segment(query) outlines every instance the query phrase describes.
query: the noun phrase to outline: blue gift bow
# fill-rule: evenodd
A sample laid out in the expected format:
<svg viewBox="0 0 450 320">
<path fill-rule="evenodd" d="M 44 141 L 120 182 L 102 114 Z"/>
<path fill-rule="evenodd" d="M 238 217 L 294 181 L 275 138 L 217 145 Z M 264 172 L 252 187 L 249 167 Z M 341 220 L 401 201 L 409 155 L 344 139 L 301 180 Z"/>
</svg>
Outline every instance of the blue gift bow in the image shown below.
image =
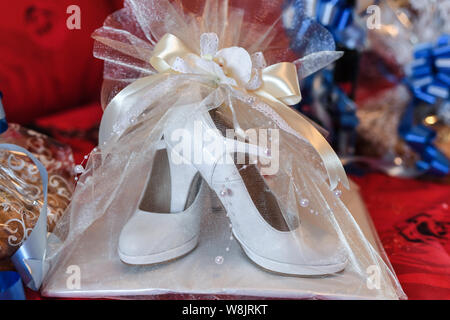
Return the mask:
<svg viewBox="0 0 450 320">
<path fill-rule="evenodd" d="M 332 34 L 335 41 L 348 48 L 360 47 L 364 41 L 365 35 L 361 29 L 354 24 L 354 2 L 346 0 L 318 0 L 313 8 L 316 20 L 325 27 Z M 324 96 L 331 97 L 335 106 L 333 110 L 333 116 L 337 117 L 337 126 L 344 132 L 344 136 L 348 137 L 351 141 L 343 142 L 346 138 L 333 135 L 334 142 L 339 146 L 340 151 L 346 153 L 348 148 L 348 143 L 350 142 L 352 150 L 355 142 L 355 130 L 359 122 L 356 116 L 356 107 L 353 101 L 338 87 L 333 78 L 333 73 L 328 70 L 323 70 L 320 75 L 318 73 L 306 80 L 312 82 L 307 85 L 312 89 L 312 83 L 316 77 L 321 77 L 320 85 L 323 87 Z M 293 5 L 298 14 L 302 14 L 305 10 L 306 6 L 306 2 L 301 0 L 294 0 Z M 310 95 L 310 101 L 313 95 Z"/>
<path fill-rule="evenodd" d="M 407 108 L 401 120 L 399 127 L 399 134 L 410 147 L 420 156 L 420 160 L 416 161 L 416 166 L 419 171 L 439 176 L 444 176 L 450 173 L 450 162 L 444 154 L 438 150 L 434 144 L 436 134 L 434 130 L 421 124 L 414 126 L 414 110 L 419 104 L 424 102 L 430 105 L 436 104 L 441 99 L 450 100 L 450 36 L 445 34 L 439 37 L 436 45 L 428 43 L 417 45 L 414 51 L 414 60 L 409 67 L 409 77 L 405 78 L 403 82 L 409 88 L 413 95 L 413 99 Z"/>
<path fill-rule="evenodd" d="M 0 272 L 0 300 L 24 300 L 26 299 L 24 290 L 20 276 L 17 272 L 9 271 Z"/>
<path fill-rule="evenodd" d="M 329 101 L 332 108 L 331 112 L 333 119 L 335 119 L 336 128 L 331 128 L 334 126 L 331 122 L 331 118 L 326 117 L 326 119 L 319 116 L 319 121 L 326 125 L 326 129 L 330 131 L 333 142 L 333 144 L 339 147 L 340 154 L 346 154 L 354 148 L 356 137 L 356 132 L 355 130 L 359 123 L 359 120 L 356 115 L 356 104 L 335 84 L 332 71 L 327 69 L 319 72 L 306 78 L 302 86 L 302 91 L 304 98 L 299 107 L 301 111 L 303 104 L 312 105 L 316 102 L 325 107 Z M 337 128 L 343 135 L 336 135 Z M 327 124 L 333 126 L 330 128 Z M 318 112 L 319 115 L 324 113 Z M 321 80 L 316 82 L 316 79 Z"/>
<path fill-rule="evenodd" d="M 338 118 L 338 125 L 343 129 L 347 131 L 354 131 L 359 124 L 359 120 L 356 115 L 356 106 L 353 100 L 350 99 L 347 95 L 334 81 L 332 72 L 329 70 L 323 70 L 306 78 L 302 86 L 302 92 L 303 98 L 301 103 L 311 105 L 314 103 L 314 98 L 312 92 L 314 89 L 323 92 L 323 96 L 332 97 L 333 103 L 336 107 L 334 111 L 335 114 Z M 313 84 L 317 77 L 320 77 L 320 88 L 315 87 Z"/>
<path fill-rule="evenodd" d="M 400 122 L 398 130 L 399 134 L 412 150 L 418 154 L 421 158 L 416 163 L 417 170 L 421 173 L 427 173 L 440 176 L 449 174 L 450 163 L 446 156 L 435 147 L 434 142 L 436 136 L 434 130 L 421 124 L 414 126 L 414 111 L 418 104 L 425 101 L 429 104 L 434 104 L 442 97 L 428 93 L 426 89 L 429 84 L 434 83 L 438 83 L 442 87 L 441 79 L 447 79 L 447 83 L 450 87 L 450 69 L 435 66 L 435 62 L 429 63 L 430 60 L 434 61 L 433 55 L 437 53 L 440 59 L 450 57 L 449 48 L 450 39 L 449 35 L 443 35 L 438 39 L 436 48 L 429 44 L 419 45 L 416 49 L 414 55 L 416 60 L 425 58 L 429 60 L 425 63 L 421 60 L 412 63 L 410 73 L 411 77 L 400 79 L 389 71 L 381 64 L 377 67 L 389 81 L 396 84 L 404 84 L 409 88 L 413 95 L 413 99 L 406 109 Z M 433 81 L 433 77 L 438 78 Z"/>
<path fill-rule="evenodd" d="M 428 43 L 417 45 L 414 52 L 414 61 L 409 65 L 408 76 L 408 84 L 416 98 L 432 105 L 436 103 L 439 99 L 450 100 L 450 35 L 445 34 L 440 37 L 435 45 Z"/>
<path fill-rule="evenodd" d="M 37 158 L 27 150 L 16 145 L 10 144 L 0 144 L 0 150 L 12 151 L 25 154 L 31 159 L 38 169 L 42 180 L 44 201 L 38 220 L 30 234 L 21 246 L 11 258 L 11 260 L 25 285 L 31 289 L 37 291 L 41 285 L 48 268 L 45 258 L 47 242 L 47 204 L 48 182 L 48 174 L 45 168 Z"/>
<path fill-rule="evenodd" d="M 355 8 L 354 1 L 344 0 L 318 0 L 315 9 L 315 18 L 332 33 L 337 43 L 339 43 L 346 47 L 351 49 L 362 48 L 364 44 L 366 36 L 365 31 L 355 23 Z"/>
<path fill-rule="evenodd" d="M 326 90 L 335 100 L 336 109 L 335 110 L 336 114 L 338 117 L 338 123 L 341 128 L 347 131 L 354 132 L 359 123 L 359 121 L 356 115 L 356 106 L 354 102 L 336 85 L 333 79 L 333 74 L 328 70 L 323 70 L 323 84 Z"/>
<path fill-rule="evenodd" d="M 444 176 L 450 173 L 450 162 L 443 153 L 438 150 L 434 144 L 434 141 L 436 137 L 436 132 L 432 129 L 421 124 L 414 125 L 414 111 L 418 102 L 416 97 L 411 102 L 408 106 L 401 120 L 398 131 L 400 135 L 412 150 L 416 152 L 421 157 L 416 163 L 417 169 L 421 172 L 439 176 Z"/>
<path fill-rule="evenodd" d="M 353 20 L 353 14 L 354 6 L 349 3 L 351 2 L 344 0 L 318 0 L 316 7 L 316 18 L 321 24 L 334 30 L 339 31 L 343 30 L 352 24 Z"/>
</svg>

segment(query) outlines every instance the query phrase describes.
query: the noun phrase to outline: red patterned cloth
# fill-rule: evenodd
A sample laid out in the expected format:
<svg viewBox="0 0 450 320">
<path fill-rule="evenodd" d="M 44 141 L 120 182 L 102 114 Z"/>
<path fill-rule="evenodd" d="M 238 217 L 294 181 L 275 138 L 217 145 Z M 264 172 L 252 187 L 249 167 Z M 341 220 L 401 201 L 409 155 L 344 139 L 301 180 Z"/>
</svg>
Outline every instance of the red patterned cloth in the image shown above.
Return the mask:
<svg viewBox="0 0 450 320">
<path fill-rule="evenodd" d="M 408 180 L 389 177 L 379 174 L 371 174 L 363 177 L 353 178 L 360 185 L 362 194 L 388 256 L 406 293 L 410 299 L 450 299 L 450 185 L 422 181 Z"/>
<path fill-rule="evenodd" d="M 108 14 L 115 9 L 112 2 L 108 0 L 23 0 L 19 1 L 0 1 L 0 89 L 5 95 L 4 101 L 8 120 L 13 122 L 28 123 L 38 116 L 45 115 L 66 108 L 70 108 L 95 99 L 99 94 L 102 78 L 102 63 L 92 57 L 93 41 L 89 35 L 101 25 Z M 81 13 L 81 30 L 71 30 L 67 28 L 66 22 L 70 15 L 66 9 L 71 5 L 79 5 Z"/>
<path fill-rule="evenodd" d="M 74 155 L 74 159 L 76 163 L 81 163 L 84 156 L 90 153 L 93 148 L 97 145 L 98 137 L 98 131 L 99 125 L 103 112 L 99 103 L 94 103 L 79 107 L 63 112 L 37 119 L 34 123 L 36 130 L 47 134 L 62 142 L 71 145 Z"/>
</svg>

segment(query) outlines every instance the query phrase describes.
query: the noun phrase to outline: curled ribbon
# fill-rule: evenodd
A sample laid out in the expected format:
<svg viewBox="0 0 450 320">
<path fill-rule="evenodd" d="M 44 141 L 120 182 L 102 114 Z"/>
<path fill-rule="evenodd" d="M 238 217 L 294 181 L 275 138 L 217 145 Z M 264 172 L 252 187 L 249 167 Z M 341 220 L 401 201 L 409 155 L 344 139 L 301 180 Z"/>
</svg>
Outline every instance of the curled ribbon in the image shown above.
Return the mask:
<svg viewBox="0 0 450 320">
<path fill-rule="evenodd" d="M 356 105 L 337 84 L 333 77 L 333 73 L 329 70 L 324 70 L 305 80 L 305 88 L 307 93 L 305 105 L 314 106 L 314 116 L 323 123 L 330 132 L 334 145 L 339 147 L 339 152 L 340 156 L 348 156 L 353 153 L 356 139 L 356 129 L 359 123 L 359 119 L 356 115 Z"/>
<path fill-rule="evenodd" d="M 432 129 L 421 124 L 417 125 L 414 125 L 413 115 L 416 102 L 414 99 L 407 108 L 400 123 L 399 130 L 400 135 L 405 141 L 420 157 L 416 164 L 417 169 L 421 172 L 439 176 L 444 176 L 450 173 L 450 162 L 442 152 L 438 150 L 434 143 L 436 136 L 436 132 Z"/>
<path fill-rule="evenodd" d="M 353 7 L 345 0 L 319 0 L 317 6 L 316 15 L 319 22 L 325 26 L 334 29 L 338 30 L 342 30 L 351 25 L 353 18 Z"/>
<path fill-rule="evenodd" d="M 420 160 L 415 163 L 419 171 L 441 176 L 449 175 L 450 169 L 450 162 L 443 153 L 438 150 L 434 144 L 436 134 L 434 130 L 421 124 L 414 126 L 414 112 L 420 101 L 432 105 L 436 104 L 440 100 L 450 100 L 450 35 L 442 35 L 435 45 L 428 43 L 417 45 L 414 52 L 414 60 L 409 67 L 409 78 L 405 80 L 406 85 L 409 87 L 413 95 L 413 100 L 407 108 L 404 114 L 399 127 L 399 132 L 407 144 L 420 156 Z"/>
<path fill-rule="evenodd" d="M 364 46 L 365 38 L 366 37 L 365 32 L 358 24 L 355 20 L 356 14 L 355 1 L 345 0 L 317 0 L 315 7 L 315 18 L 332 33 L 336 41 L 342 45 L 350 49 L 355 49 L 362 50 Z"/>
<path fill-rule="evenodd" d="M 296 66 L 292 63 L 282 62 L 264 68 L 261 72 L 262 84 L 257 90 L 250 90 L 240 87 L 235 88 L 253 93 L 267 103 L 280 118 L 285 121 L 287 125 L 310 143 L 321 157 L 328 175 L 331 189 L 334 190 L 340 182 L 349 189 L 349 183 L 344 169 L 338 157 L 326 140 L 310 121 L 288 106 L 300 102 L 301 98 Z M 166 34 L 160 40 L 155 47 L 150 63 L 159 74 L 152 75 L 138 80 L 124 89 L 110 102 L 105 111 L 100 128 L 99 143 L 105 143 L 112 135 L 112 129 L 116 120 L 120 118 L 130 106 L 123 103 L 126 98 L 137 93 L 148 85 L 169 74 L 178 73 L 171 67 L 177 59 L 182 59 L 190 55 L 195 55 L 180 39 L 171 34 Z"/>
<path fill-rule="evenodd" d="M 450 99 L 450 35 L 442 35 L 435 45 L 428 43 L 421 44 L 416 46 L 414 54 L 414 61 L 411 63 L 409 73 L 410 77 L 408 81 L 415 97 L 429 104 L 435 104 L 440 99 Z"/>
</svg>

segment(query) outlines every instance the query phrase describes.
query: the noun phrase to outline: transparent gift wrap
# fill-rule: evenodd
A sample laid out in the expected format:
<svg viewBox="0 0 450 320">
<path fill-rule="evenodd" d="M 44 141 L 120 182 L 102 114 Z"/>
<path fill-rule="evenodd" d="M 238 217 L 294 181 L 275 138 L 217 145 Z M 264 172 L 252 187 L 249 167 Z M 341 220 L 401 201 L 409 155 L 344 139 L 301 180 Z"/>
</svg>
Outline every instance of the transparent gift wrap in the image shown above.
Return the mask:
<svg viewBox="0 0 450 320">
<path fill-rule="evenodd" d="M 334 51 L 332 36 L 315 22 L 275 3 L 262 2 L 127 0 L 124 8 L 107 18 L 105 25 L 94 33 L 96 56 L 105 60 L 105 81 L 102 94 L 105 110 L 100 129 L 99 146 L 92 152 L 84 173 L 80 177 L 69 208 L 48 240 L 47 259 L 50 266 L 42 291 L 44 295 L 66 297 L 136 297 L 149 298 L 165 293 L 217 296 L 230 295 L 278 298 L 356 298 L 400 299 L 405 296 L 392 269 L 379 246 L 357 191 L 346 191 L 350 184 L 338 158 L 322 135 L 320 128 L 289 107 L 301 100 L 299 80 L 338 59 L 342 54 Z"/>
</svg>

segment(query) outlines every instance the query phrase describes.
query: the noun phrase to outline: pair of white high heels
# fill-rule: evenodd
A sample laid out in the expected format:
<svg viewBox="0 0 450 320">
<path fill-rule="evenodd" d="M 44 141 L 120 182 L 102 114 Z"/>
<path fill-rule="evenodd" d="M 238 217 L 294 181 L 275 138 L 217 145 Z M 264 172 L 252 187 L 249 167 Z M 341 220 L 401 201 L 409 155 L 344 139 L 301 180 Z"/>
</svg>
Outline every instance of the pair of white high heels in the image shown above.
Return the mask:
<svg viewBox="0 0 450 320">
<path fill-rule="evenodd" d="M 211 189 L 217 194 L 223 205 L 231 222 L 233 235 L 251 260 L 266 270 L 289 275 L 319 275 L 335 273 L 344 269 L 347 263 L 347 258 L 342 252 L 338 236 L 320 227 L 320 218 L 312 214 L 304 221 L 294 220 L 287 223 L 289 212 L 283 213 L 276 198 L 265 183 L 255 164 L 240 165 L 235 163 L 234 156 L 239 148 L 245 148 L 247 155 L 264 157 L 264 152 L 259 147 L 226 138 L 219 130 L 220 112 L 203 112 L 202 117 L 192 121 L 186 121 L 185 110 L 174 111 L 173 119 L 164 131 L 164 137 L 158 145 L 153 165 L 136 211 L 123 228 L 120 235 L 118 251 L 121 260 L 126 263 L 136 265 L 153 264 L 166 262 L 183 256 L 194 250 L 198 242 L 202 212 L 206 211 L 206 199 Z M 214 141 L 214 153 L 204 147 L 204 141 Z M 195 151 L 201 150 L 203 160 L 194 163 Z M 203 141 L 194 139 L 200 128 Z"/>
</svg>

